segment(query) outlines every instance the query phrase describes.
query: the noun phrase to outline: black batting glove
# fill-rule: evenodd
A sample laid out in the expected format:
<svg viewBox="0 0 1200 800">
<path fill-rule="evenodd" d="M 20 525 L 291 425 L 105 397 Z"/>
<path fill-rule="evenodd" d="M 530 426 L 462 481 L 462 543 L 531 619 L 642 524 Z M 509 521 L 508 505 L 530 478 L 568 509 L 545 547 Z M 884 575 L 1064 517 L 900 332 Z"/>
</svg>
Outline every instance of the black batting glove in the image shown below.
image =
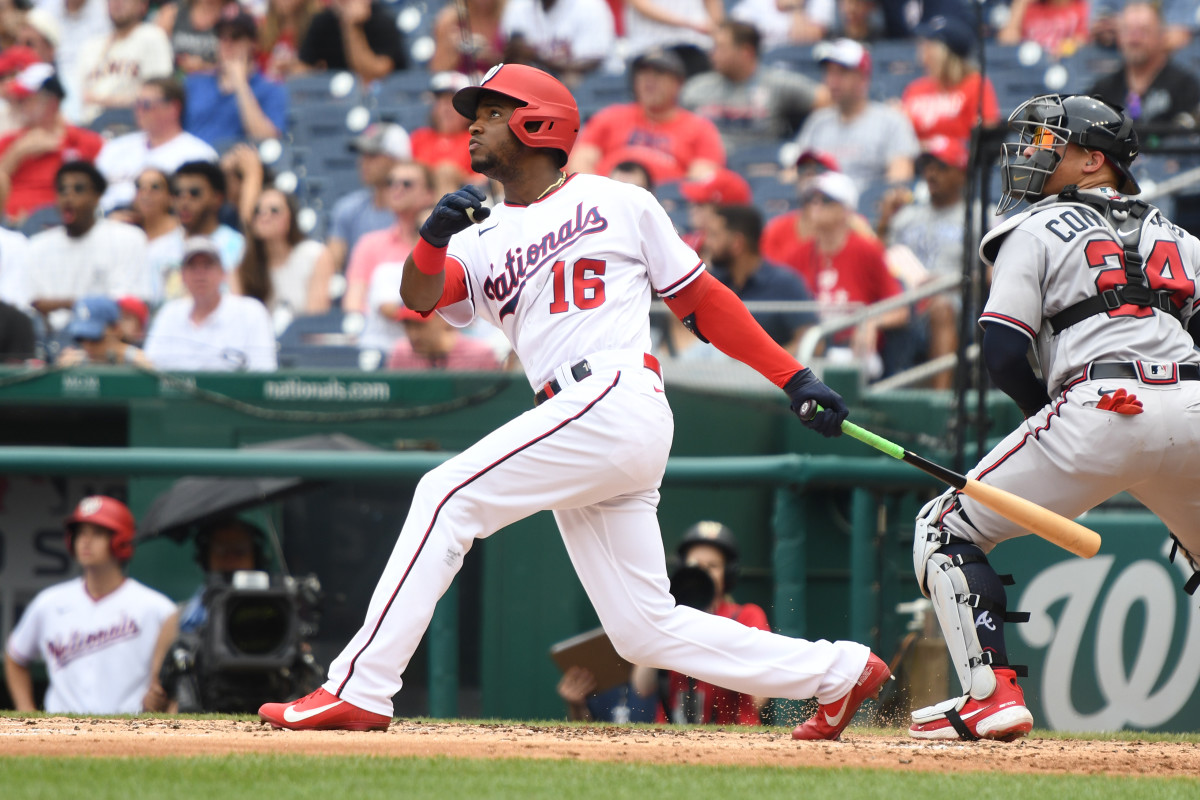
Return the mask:
<svg viewBox="0 0 1200 800">
<path fill-rule="evenodd" d="M 490 214 L 492 210 L 482 205 L 486 195 L 475 185 L 468 185 L 454 192 L 444 195 L 433 209 L 419 231 L 422 238 L 431 245 L 438 248 L 445 247 L 453 235 L 467 229 L 473 223 L 467 214 L 467 209 L 473 209 L 475 223 L 483 222 Z"/>
<path fill-rule="evenodd" d="M 848 415 L 849 410 L 841 396 L 817 378 L 810 369 L 804 368 L 793 375 L 783 388 L 791 400 L 790 407 L 805 426 L 827 437 L 841 436 L 841 425 Z M 822 409 L 807 419 L 801 413 L 801 406 L 809 400 L 817 402 Z"/>
</svg>

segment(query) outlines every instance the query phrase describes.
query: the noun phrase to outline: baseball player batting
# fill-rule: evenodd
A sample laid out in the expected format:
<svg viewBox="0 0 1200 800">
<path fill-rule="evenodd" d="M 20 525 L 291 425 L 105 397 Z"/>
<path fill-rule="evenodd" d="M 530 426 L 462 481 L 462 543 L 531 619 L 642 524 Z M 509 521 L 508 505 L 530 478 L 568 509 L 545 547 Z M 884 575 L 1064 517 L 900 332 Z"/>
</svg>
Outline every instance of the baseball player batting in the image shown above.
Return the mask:
<svg viewBox="0 0 1200 800">
<path fill-rule="evenodd" d="M 529 377 L 536 406 L 422 478 L 396 545 L 374 592 L 363 626 L 331 665 L 325 687 L 295 703 L 263 705 L 259 716 L 274 726 L 296 729 L 382 729 L 389 724 L 394 693 L 443 593 L 474 542 L 542 509 L 552 509 L 572 563 L 617 651 L 631 663 L 673 670 L 715 685 L 756 696 L 819 699 L 819 713 L 792 734 L 801 739 L 836 739 L 862 703 L 891 676 L 885 664 L 860 643 L 791 639 L 674 603 L 655 509 L 674 429 L 659 365 L 650 354 L 649 311 L 653 291 L 698 335 L 760 371 L 790 396 L 793 409 L 812 397 L 826 409 L 806 426 L 833 436 L 848 413 L 844 401 L 770 339 L 732 292 L 711 277 L 648 191 L 602 177 L 561 172 L 579 129 L 579 111 L 567 87 L 539 69 L 503 64 L 454 96 L 454 108 L 471 121 L 469 147 L 473 168 L 504 185 L 504 204 L 488 210 L 481 192 L 470 186 L 442 197 L 421 229 L 421 238 L 405 265 L 401 294 L 406 306 L 465 325 L 478 315 L 504 330 Z"/>
<path fill-rule="evenodd" d="M 1158 209 L 1130 197 L 1141 191 L 1129 170 L 1139 145 L 1128 114 L 1096 97 L 1047 95 L 1033 98 L 1016 109 L 1008 121 L 1021 140 L 1004 144 L 1000 214 L 1027 200 L 1034 203 L 983 237 L 979 254 L 994 270 L 991 292 L 980 321 L 984 329 L 982 348 L 991 379 L 1021 407 L 1027 418 L 969 473 L 970 477 L 1008 491 L 1071 518 L 1124 490 L 1135 496 L 1165 523 L 1194 570 L 1200 551 L 1200 369 L 1197 275 L 1200 241 L 1164 218 Z M 1016 679 L 1024 670 L 1009 663 L 1004 641 L 1005 622 L 1022 622 L 1027 616 L 1008 611 L 1004 583 L 985 558 L 994 545 L 1027 532 L 969 497 L 951 490 L 925 505 L 916 521 L 913 567 L 923 592 L 933 601 L 964 695 L 914 712 L 910 735 L 923 739 L 1016 739 L 1032 730 L 1033 720 Z M 1031 344 L 1044 380 L 1035 374 L 1026 356 Z M 1200 582 L 1199 573 L 1186 586 L 1192 592 Z"/>
</svg>

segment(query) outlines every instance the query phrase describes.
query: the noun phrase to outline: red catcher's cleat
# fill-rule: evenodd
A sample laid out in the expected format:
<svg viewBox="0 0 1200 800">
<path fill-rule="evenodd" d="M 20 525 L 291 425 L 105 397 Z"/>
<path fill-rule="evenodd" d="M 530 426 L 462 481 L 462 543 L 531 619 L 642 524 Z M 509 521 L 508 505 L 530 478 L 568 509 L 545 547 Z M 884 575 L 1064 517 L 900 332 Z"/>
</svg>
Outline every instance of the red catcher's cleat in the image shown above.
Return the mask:
<svg viewBox="0 0 1200 800">
<path fill-rule="evenodd" d="M 321 688 L 307 696 L 291 703 L 266 703 L 259 708 L 260 719 L 276 728 L 295 730 L 346 730 L 351 731 L 386 730 L 392 719 L 388 716 L 372 713 L 356 707 Z"/>
<path fill-rule="evenodd" d="M 1029 733 L 1033 726 L 1033 718 L 1023 701 L 1023 692 L 1017 683 L 1015 673 L 1009 669 L 999 668 L 995 670 L 997 682 L 996 690 L 988 697 L 982 700 L 967 697 L 960 708 L 955 709 L 950 701 L 913 712 L 914 723 L 910 728 L 910 736 L 920 739 L 945 740 L 971 740 L 984 739 L 1004 741 L 1013 741 Z"/>
<path fill-rule="evenodd" d="M 816 714 L 806 722 L 796 727 L 792 734 L 792 738 L 798 740 L 833 740 L 838 739 L 864 701 L 878 696 L 880 688 L 892 676 L 889 668 L 882 660 L 872 653 L 857 682 L 845 696 L 831 703 L 819 705 Z"/>
</svg>

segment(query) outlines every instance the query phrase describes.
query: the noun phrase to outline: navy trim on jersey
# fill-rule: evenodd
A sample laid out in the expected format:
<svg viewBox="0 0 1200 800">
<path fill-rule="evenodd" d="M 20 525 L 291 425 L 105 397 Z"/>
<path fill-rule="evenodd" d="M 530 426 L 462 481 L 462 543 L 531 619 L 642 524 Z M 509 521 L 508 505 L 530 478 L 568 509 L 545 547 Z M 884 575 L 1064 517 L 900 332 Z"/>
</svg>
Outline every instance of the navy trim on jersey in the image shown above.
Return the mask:
<svg viewBox="0 0 1200 800">
<path fill-rule="evenodd" d="M 1046 419 L 1045 423 L 1031 431 L 1027 431 L 1024 437 L 1006 453 L 1001 456 L 996 462 L 982 471 L 976 476 L 976 480 L 981 480 L 989 473 L 1001 465 L 1010 457 L 1020 450 L 1030 438 L 1039 439 L 1042 432 L 1049 430 L 1052 420 L 1060 415 L 1062 406 L 1067 402 L 1067 395 L 1074 386 L 1087 380 L 1086 373 L 1064 388 L 1060 398 Z"/>
<path fill-rule="evenodd" d="M 519 446 L 471 476 L 455 487 L 439 502 L 417 549 L 384 607 L 368 640 L 352 658 L 346 676 L 333 694 L 340 696 L 354 673 L 357 660 L 373 641 L 397 597 L 399 592 L 424 548 L 441 511 L 457 492 L 511 458 L 555 433 L 574 421 L 580 419 L 593 408 L 613 390 L 622 376 L 619 370 L 613 380 L 600 394 L 576 414 L 562 421 L 546 432 Z"/>
<path fill-rule="evenodd" d="M 1030 326 L 1023 322 L 1012 317 L 994 312 L 984 312 L 980 317 L 980 323 L 988 319 L 993 319 L 1007 324 L 1013 327 L 1018 328 L 1028 334 L 1031 339 L 1036 339 L 1037 333 Z"/>
<path fill-rule="evenodd" d="M 662 290 L 654 290 L 661 296 L 668 296 L 678 289 L 681 285 L 687 283 L 699 271 L 706 268 L 702 259 L 692 270 L 687 273 L 684 277 Z"/>
<path fill-rule="evenodd" d="M 504 205 L 517 208 L 525 208 L 553 197 L 556 193 L 565 187 L 578 173 L 570 173 L 566 178 L 561 185 L 557 186 L 551 191 L 528 204 L 517 203 L 504 200 Z"/>
</svg>

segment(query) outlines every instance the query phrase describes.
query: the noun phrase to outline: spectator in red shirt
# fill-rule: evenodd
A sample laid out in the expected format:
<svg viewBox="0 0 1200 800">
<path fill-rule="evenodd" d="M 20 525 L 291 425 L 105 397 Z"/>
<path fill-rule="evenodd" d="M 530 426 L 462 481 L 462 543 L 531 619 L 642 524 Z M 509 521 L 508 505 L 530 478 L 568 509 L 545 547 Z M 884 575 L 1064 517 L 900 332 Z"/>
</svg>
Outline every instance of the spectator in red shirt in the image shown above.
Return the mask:
<svg viewBox="0 0 1200 800">
<path fill-rule="evenodd" d="M 888 271 L 883 247 L 876 238 L 854 231 L 852 220 L 857 207 L 858 193 L 852 180 L 841 173 L 827 172 L 813 178 L 802 198 L 802 213 L 807 219 L 812 236 L 779 243 L 770 251 L 764 246 L 763 257 L 775 263 L 789 266 L 801 275 L 822 307 L 825 320 L 843 315 L 853 307 L 871 304 L 902 293 L 901 283 Z M 864 323 L 855 330 L 834 334 L 827 357 L 864 364 L 870 377 L 879 377 L 883 364 L 877 358 L 880 331 L 907 325 L 909 315 L 907 309 L 899 309 Z"/>
<path fill-rule="evenodd" d="M 454 191 L 469 182 L 482 183 L 485 179 L 471 168 L 468 147 L 470 122 L 455 110 L 452 103 L 454 93 L 470 84 L 470 79 L 461 73 L 447 71 L 435 73 L 430 80 L 431 101 L 429 126 L 418 129 L 409 134 L 413 160 L 429 167 L 433 174 L 435 198 Z"/>
<path fill-rule="evenodd" d="M 501 366 L 492 347 L 487 342 L 464 335 L 436 312 L 426 316 L 401 306 L 395 315 L 403 324 L 407 337 L 399 341 L 390 353 L 387 364 L 389 369 L 410 370 L 445 370 L 450 371 L 499 370 Z"/>
<path fill-rule="evenodd" d="M 18 224 L 35 210 L 53 204 L 56 198 L 55 175 L 64 162 L 84 160 L 92 163 L 103 145 L 102 137 L 91 131 L 66 124 L 60 110 L 65 92 L 51 64 L 37 63 L 26 68 L 2 87 L 20 123 L 20 128 L 0 138 L 0 195 L 5 201 L 5 215 L 9 222 Z"/>
<path fill-rule="evenodd" d="M 656 50 L 642 55 L 632 63 L 632 79 L 635 102 L 611 106 L 596 113 L 583 128 L 572 154 L 570 171 L 607 175 L 618 162 L 631 160 L 645 164 L 656 184 L 683 178 L 704 179 L 724 165 L 726 156 L 719 132 L 712 122 L 681 107 L 678 101 L 685 74 L 684 62 L 672 51 Z"/>
<path fill-rule="evenodd" d="M 923 147 L 934 136 L 965 140 L 969 138 L 981 112 L 984 125 L 991 126 L 999 123 L 1000 115 L 994 87 L 969 60 L 976 39 L 969 26 L 957 18 L 938 15 L 915 28 L 919 37 L 918 56 L 926 74 L 910 83 L 903 93 L 902 104 Z"/>
<path fill-rule="evenodd" d="M 1088 0 L 1012 0 L 1008 22 L 996 35 L 997 41 L 1002 44 L 1016 45 L 1023 41 L 1037 42 L 1052 58 L 1069 55 L 1089 40 L 1089 20 L 1090 6 Z"/>
</svg>

